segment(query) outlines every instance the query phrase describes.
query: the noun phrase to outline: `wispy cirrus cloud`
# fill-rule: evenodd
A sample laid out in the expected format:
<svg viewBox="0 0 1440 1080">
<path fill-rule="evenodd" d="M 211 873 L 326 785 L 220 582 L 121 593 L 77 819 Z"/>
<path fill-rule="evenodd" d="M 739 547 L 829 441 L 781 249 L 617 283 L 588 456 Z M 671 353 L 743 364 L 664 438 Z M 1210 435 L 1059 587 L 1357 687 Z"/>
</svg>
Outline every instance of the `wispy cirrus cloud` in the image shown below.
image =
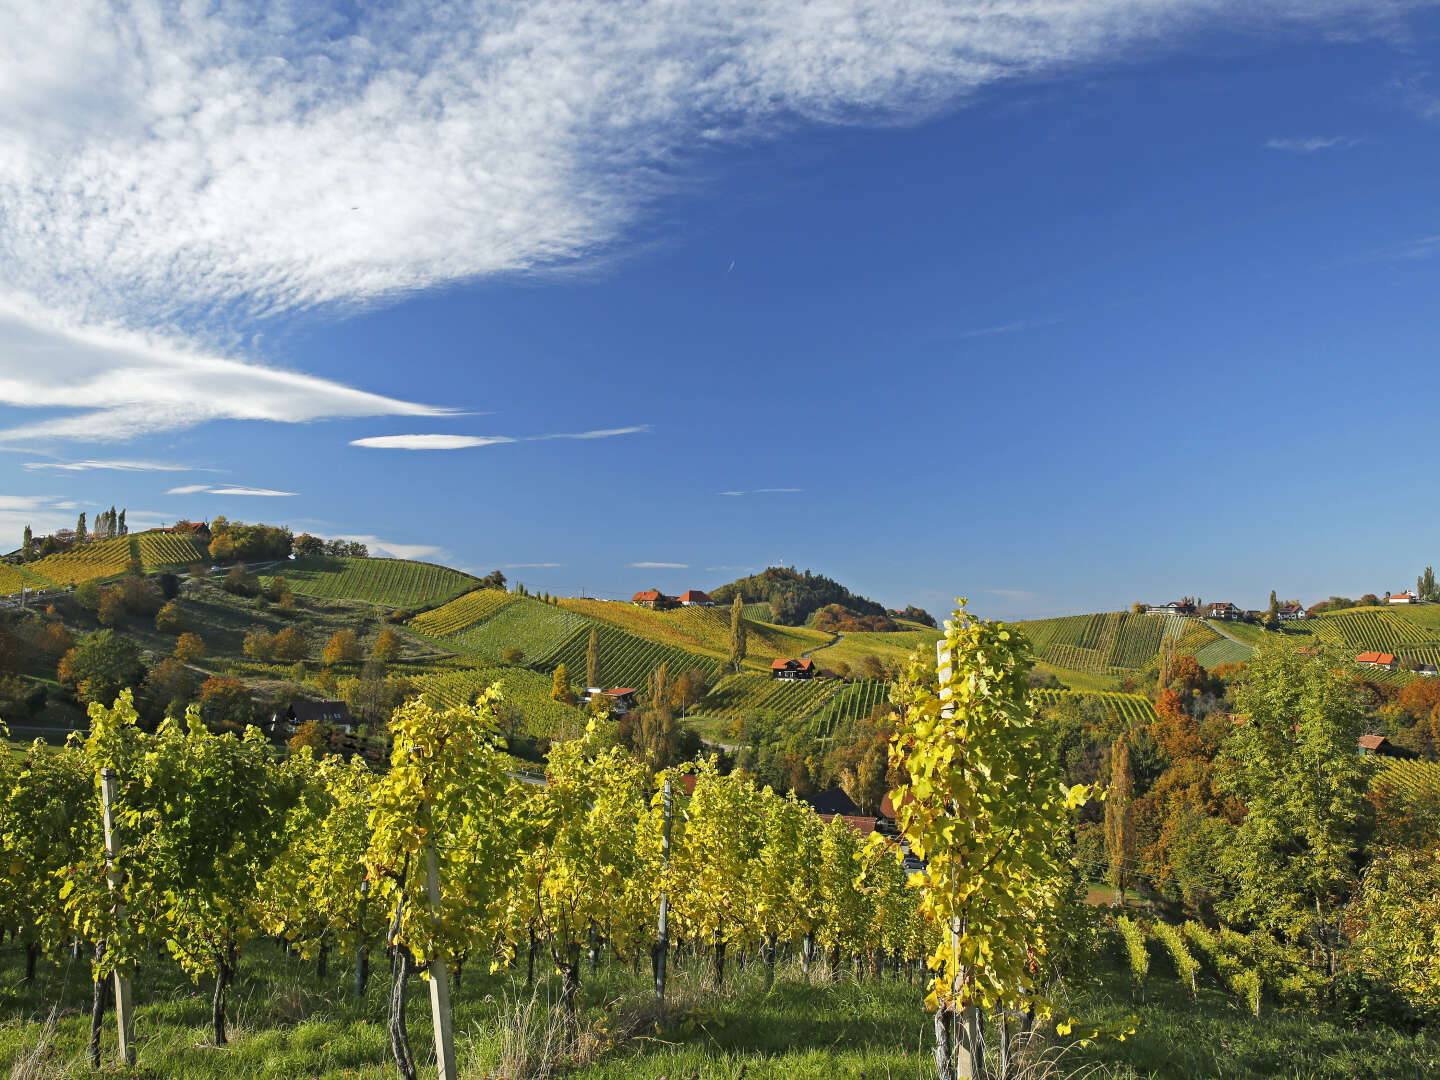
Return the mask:
<svg viewBox="0 0 1440 1080">
<path fill-rule="evenodd" d="M 632 568 L 661 569 L 688 569 L 690 564 L 677 562 L 653 561 L 639 561 L 628 564 Z"/>
<path fill-rule="evenodd" d="M 142 461 L 108 460 L 83 460 L 66 462 L 25 462 L 22 466 L 25 470 L 40 471 L 84 472 L 92 471 L 157 472 L 217 471 L 198 466 Z"/>
<path fill-rule="evenodd" d="M 600 429 L 576 433 L 561 433 L 521 436 L 486 435 L 480 436 L 437 434 L 410 434 L 366 437 L 349 441 L 350 445 L 369 448 L 413 450 L 451 450 L 526 442 L 553 440 L 587 440 L 608 438 L 650 431 L 650 424 L 609 429 Z"/>
<path fill-rule="evenodd" d="M 729 490 L 718 492 L 717 495 L 734 497 L 755 494 L 788 494 L 801 493 L 804 489 L 797 487 L 772 487 L 743 490 Z"/>
<path fill-rule="evenodd" d="M 1308 137 L 1277 137 L 1268 139 L 1264 145 L 1269 149 L 1289 152 L 1310 153 L 1331 149 L 1346 149 L 1359 145 L 1360 139 L 1349 136 L 1312 136 Z"/>
<path fill-rule="evenodd" d="M 268 497 L 294 497 L 297 493 L 272 489 L 243 486 L 234 486 L 214 487 L 202 484 L 194 484 L 171 488 L 164 494 L 171 495 L 192 495 L 202 493 L 219 496 Z"/>
<path fill-rule="evenodd" d="M 1310 25 L 1327 34 L 1380 35 L 1389 29 L 1367 0 L 1052 0 L 829 0 L 797 9 L 791 0 L 665 2 L 650 0 L 598 5 L 588 0 L 424 0 L 411 4 L 268 5 L 262 18 L 242 4 L 163 5 L 76 0 L 59 19 L 48 0 L 14 0 L 0 42 L 0 198 L 5 222 L 0 291 L 24 309 L 0 330 L 0 403 L 82 411 L 1 432 L 7 438 L 121 439 L 227 417 L 292 422 L 338 416 L 433 415 L 439 410 L 240 360 L 167 332 L 149 343 L 94 338 L 180 326 L 207 342 L 279 314 L 326 305 L 353 309 L 455 281 L 569 268 L 609 255 L 693 162 L 714 147 L 782 135 L 799 124 L 902 124 L 961 105 L 983 88 L 1198 40 L 1197 30 L 1237 25 L 1250 32 Z M 1382 7 L 1389 20 L 1410 6 L 1402 0 Z"/>
</svg>

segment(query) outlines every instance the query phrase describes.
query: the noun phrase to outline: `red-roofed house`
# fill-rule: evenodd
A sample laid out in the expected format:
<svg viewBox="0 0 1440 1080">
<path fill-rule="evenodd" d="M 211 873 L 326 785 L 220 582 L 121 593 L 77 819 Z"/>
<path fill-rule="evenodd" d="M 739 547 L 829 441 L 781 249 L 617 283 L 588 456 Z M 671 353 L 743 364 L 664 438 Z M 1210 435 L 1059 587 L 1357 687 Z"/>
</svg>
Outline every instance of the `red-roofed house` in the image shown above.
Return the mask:
<svg viewBox="0 0 1440 1080">
<path fill-rule="evenodd" d="M 1359 736 L 1358 743 L 1358 749 L 1362 755 L 1367 754 L 1384 757 L 1407 759 L 1412 759 L 1418 756 L 1415 752 L 1392 743 L 1385 736 L 1370 734 Z"/>
<path fill-rule="evenodd" d="M 1307 613 L 1303 607 L 1296 603 L 1291 603 L 1282 605 L 1278 608 L 1278 618 L 1282 621 L 1288 621 L 1301 620 L 1307 618 Z"/>
<path fill-rule="evenodd" d="M 1404 605 L 1414 604 L 1418 602 L 1418 597 L 1408 591 L 1398 594 L 1393 594 L 1386 599 L 1389 604 Z"/>
<path fill-rule="evenodd" d="M 653 610 L 662 610 L 674 606 L 675 600 L 657 590 L 651 589 L 635 593 L 631 600 L 633 604 Z"/>
<path fill-rule="evenodd" d="M 813 678 L 816 672 L 812 661 L 807 659 L 781 658 L 773 661 L 771 669 L 772 678 L 785 680 L 808 679 Z"/>
<path fill-rule="evenodd" d="M 1209 617 L 1218 619 L 1227 620 L 1240 618 L 1243 613 L 1237 606 L 1229 602 L 1218 602 L 1207 605 Z"/>
<path fill-rule="evenodd" d="M 1383 668 L 1392 671 L 1397 669 L 1397 662 L 1394 654 L 1375 651 L 1367 651 L 1359 654 L 1356 658 L 1356 663 L 1362 666 Z"/>
<path fill-rule="evenodd" d="M 637 689 L 621 687 L 606 689 L 595 687 L 587 687 L 582 699 L 583 703 L 587 704 L 596 696 L 604 696 L 611 700 L 610 710 L 612 715 L 624 715 L 638 706 L 635 697 Z"/>
<path fill-rule="evenodd" d="M 677 597 L 678 603 L 682 606 L 711 606 L 712 602 L 707 593 L 699 590 L 688 590 Z"/>
</svg>

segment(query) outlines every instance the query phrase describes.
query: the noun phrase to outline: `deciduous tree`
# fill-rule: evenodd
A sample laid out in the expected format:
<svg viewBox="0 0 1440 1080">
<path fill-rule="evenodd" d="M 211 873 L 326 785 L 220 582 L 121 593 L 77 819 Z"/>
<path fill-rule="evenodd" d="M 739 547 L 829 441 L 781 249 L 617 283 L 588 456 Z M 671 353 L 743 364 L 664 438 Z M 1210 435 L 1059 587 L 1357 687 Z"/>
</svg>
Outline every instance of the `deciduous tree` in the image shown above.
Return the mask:
<svg viewBox="0 0 1440 1080">
<path fill-rule="evenodd" d="M 347 628 L 334 633 L 323 650 L 322 657 L 325 664 L 329 665 L 337 663 L 358 660 L 361 655 L 361 646 L 355 633 Z"/>
<path fill-rule="evenodd" d="M 731 606 L 730 648 L 729 662 L 732 670 L 737 674 L 740 670 L 748 650 L 747 629 L 744 614 L 744 600 L 738 591 Z"/>
</svg>

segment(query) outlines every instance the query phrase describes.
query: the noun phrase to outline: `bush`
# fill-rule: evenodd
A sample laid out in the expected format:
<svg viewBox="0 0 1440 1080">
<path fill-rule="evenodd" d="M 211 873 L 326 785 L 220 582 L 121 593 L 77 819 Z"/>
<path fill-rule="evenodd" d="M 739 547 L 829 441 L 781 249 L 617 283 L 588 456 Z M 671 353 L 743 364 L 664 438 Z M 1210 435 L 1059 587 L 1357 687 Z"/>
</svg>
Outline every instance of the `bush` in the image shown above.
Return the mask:
<svg viewBox="0 0 1440 1080">
<path fill-rule="evenodd" d="M 171 601 L 164 604 L 156 615 L 155 624 L 157 631 L 178 636 L 186 630 L 187 622 L 183 611 L 176 602 Z"/>
<path fill-rule="evenodd" d="M 291 662 L 303 660 L 309 650 L 302 634 L 296 628 L 288 627 L 279 631 L 273 638 L 273 656 L 275 660 Z"/>
<path fill-rule="evenodd" d="M 1150 958 L 1143 929 L 1135 922 L 1124 916 L 1120 916 L 1115 922 L 1121 935 L 1126 952 L 1128 963 L 1132 976 L 1143 991 L 1147 979 Z"/>
<path fill-rule="evenodd" d="M 206 651 L 203 640 L 199 635 L 192 632 L 184 632 L 178 636 L 173 654 L 174 658 L 183 662 L 188 662 L 204 658 Z"/>
</svg>

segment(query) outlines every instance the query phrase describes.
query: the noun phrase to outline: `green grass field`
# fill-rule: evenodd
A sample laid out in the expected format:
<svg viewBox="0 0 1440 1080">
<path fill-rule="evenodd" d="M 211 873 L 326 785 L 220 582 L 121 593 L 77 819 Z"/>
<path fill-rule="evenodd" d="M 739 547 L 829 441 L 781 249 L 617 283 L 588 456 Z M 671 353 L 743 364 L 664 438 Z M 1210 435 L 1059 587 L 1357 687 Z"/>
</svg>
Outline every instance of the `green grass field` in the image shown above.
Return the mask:
<svg viewBox="0 0 1440 1080">
<path fill-rule="evenodd" d="M 326 556 L 306 556 L 285 564 L 275 571 L 285 577 L 295 593 L 321 599 L 345 599 L 361 601 L 395 609 L 419 610 L 438 606 L 476 587 L 477 580 L 468 574 L 435 564 L 384 558 L 333 558 Z"/>
<path fill-rule="evenodd" d="M 649 970 L 636 977 L 625 963 L 604 962 L 596 975 L 584 974 L 580 997 L 584 1053 L 556 1070 L 576 1080 L 919 1080 L 932 1076 L 930 1019 L 921 1007 L 922 987 L 901 979 L 855 981 L 847 968 L 836 981 L 803 982 L 793 960 L 782 961 L 776 986 L 766 992 L 759 964 L 731 965 L 723 991 L 707 989 L 705 964 L 689 959 L 676 965 L 669 989 L 670 1012 L 659 1018 L 648 1008 Z M 1433 1029 L 1410 1033 L 1375 1024 L 1274 1009 L 1267 1001 L 1258 1021 L 1209 980 L 1193 1003 L 1158 957 L 1143 995 L 1107 955 L 1062 996 L 1062 1008 L 1083 1023 L 1119 1027 L 1138 1021 L 1124 1041 L 1107 1036 L 1088 1044 L 1049 1035 L 1044 1054 L 1056 1064 L 1024 1073 L 1026 1080 L 1427 1080 L 1440 1073 L 1440 1037 Z M 377 957 L 365 998 L 353 999 L 346 957 L 332 956 L 328 977 L 267 941 L 254 941 L 243 952 L 230 1010 L 231 1043 L 222 1049 L 209 1045 L 207 986 L 195 987 L 169 962 L 143 966 L 135 985 L 139 1076 L 207 1080 L 295 1077 L 335 1080 L 394 1076 L 384 1022 L 388 983 L 383 957 Z M 90 990 L 86 965 L 64 954 L 44 961 L 33 985 L 21 984 L 19 949 L 0 952 L 0 1068 L 22 1079 L 95 1077 L 84 1058 Z M 477 959 L 451 993 L 461 1080 L 537 1075 L 517 1069 L 508 1046 L 540 1043 L 517 1033 L 546 1030 L 558 997 L 557 978 L 539 964 L 540 982 L 533 995 L 525 992 L 522 970 L 489 974 Z M 406 1019 L 422 1075 L 434 1075 L 429 1003 L 423 980 L 415 979 Z M 102 1045 L 113 1062 L 113 1016 L 108 1016 Z M 39 1063 L 27 1072 L 14 1063 L 39 1048 Z M 45 1037 L 45 1016 L 57 1005 L 53 1036 Z M 108 1066 L 101 1076 L 130 1075 Z"/>
</svg>

